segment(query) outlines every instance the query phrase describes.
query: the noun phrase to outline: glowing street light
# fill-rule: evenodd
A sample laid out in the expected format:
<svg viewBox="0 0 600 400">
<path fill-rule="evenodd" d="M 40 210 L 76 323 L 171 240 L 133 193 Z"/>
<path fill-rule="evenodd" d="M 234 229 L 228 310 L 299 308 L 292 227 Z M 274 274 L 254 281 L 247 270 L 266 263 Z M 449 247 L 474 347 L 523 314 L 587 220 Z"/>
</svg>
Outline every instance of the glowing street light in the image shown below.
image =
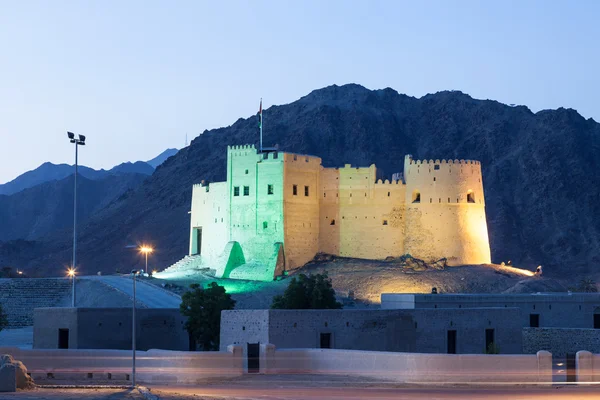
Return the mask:
<svg viewBox="0 0 600 400">
<path fill-rule="evenodd" d="M 144 254 L 145 254 L 145 268 L 144 273 L 147 274 L 148 266 L 148 254 L 152 253 L 155 250 L 151 247 L 147 246 L 143 246 L 139 248 L 139 251 Z"/>
<path fill-rule="evenodd" d="M 68 276 L 72 278 L 72 306 L 74 309 L 75 305 L 75 279 L 76 271 L 74 268 L 70 268 L 67 272 Z"/>
<path fill-rule="evenodd" d="M 77 264 L 76 263 L 77 235 L 77 185 L 78 163 L 78 147 L 85 145 L 86 136 L 82 135 L 78 135 L 78 139 L 73 132 L 67 132 L 68 138 L 70 142 L 75 145 L 75 165 L 74 184 L 74 188 L 73 227 L 73 248 L 72 265 L 72 269 L 76 268 Z M 73 297 L 73 308 L 74 306 L 74 295 Z M 73 282 L 75 282 L 74 275 L 73 276 Z"/>
<path fill-rule="evenodd" d="M 136 386 L 136 277 L 143 272 L 140 270 L 132 270 L 131 274 L 133 281 L 133 293 L 132 316 L 132 387 L 135 388 Z"/>
</svg>

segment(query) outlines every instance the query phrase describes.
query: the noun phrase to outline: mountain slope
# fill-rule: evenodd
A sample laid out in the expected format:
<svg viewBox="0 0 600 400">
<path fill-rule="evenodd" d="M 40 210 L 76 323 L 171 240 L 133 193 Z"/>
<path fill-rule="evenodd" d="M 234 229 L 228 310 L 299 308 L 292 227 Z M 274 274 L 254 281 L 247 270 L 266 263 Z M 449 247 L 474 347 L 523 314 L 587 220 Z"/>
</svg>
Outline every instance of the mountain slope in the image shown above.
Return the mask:
<svg viewBox="0 0 600 400">
<path fill-rule="evenodd" d="M 73 222 L 73 192 L 74 186 L 73 175 L 58 181 L 48 182 L 19 192 L 9 196 L 0 195 L 0 240 L 25 239 L 30 240 L 38 238 L 52 231 L 71 227 Z M 78 177 L 78 221 L 83 223 L 91 215 L 107 205 L 129 190 L 135 188 L 148 176 L 144 174 L 125 173 L 118 175 L 109 175 L 103 179 L 93 180 L 82 177 Z"/>
<path fill-rule="evenodd" d="M 74 173 L 74 166 L 66 164 L 55 164 L 46 162 L 36 169 L 26 172 L 9 182 L 0 185 L 0 195 L 10 195 L 19 192 L 23 190 L 46 182 L 63 179 Z M 81 176 L 91 179 L 97 179 L 105 175 L 106 171 L 103 170 L 99 171 L 83 166 L 79 166 L 78 171 Z"/>
<path fill-rule="evenodd" d="M 600 125 L 591 119 L 586 120 L 573 110 L 562 109 L 533 113 L 525 107 L 510 107 L 494 101 L 476 100 L 460 92 L 439 92 L 418 99 L 399 94 L 390 88 L 372 91 L 358 85 L 329 86 L 315 91 L 293 103 L 269 108 L 263 114 L 268 127 L 264 134 L 264 143 L 278 145 L 281 150 L 320 156 L 325 166 L 342 166 L 346 163 L 365 167 L 374 162 L 386 177 L 401 170 L 404 154 L 411 154 L 418 159 L 476 159 L 482 162 L 492 258 L 496 262 L 511 260 L 514 265 L 534 266 L 540 264 L 545 265 L 544 273 L 576 277 L 595 272 L 594 267 L 600 260 L 600 162 L 596 155 L 600 149 Z M 202 181 L 220 181 L 225 179 L 227 145 L 258 142 L 256 117 L 238 120 L 229 127 L 206 131 L 156 169 L 155 173 L 136 190 L 99 212 L 82 227 L 79 241 L 81 268 L 88 271 L 124 269 L 142 260 L 125 248 L 129 243 L 151 241 L 157 250 L 152 259 L 154 265 L 167 266 L 187 253 L 189 228 L 189 212 L 192 184 Z M 48 269 L 69 259 L 70 241 L 65 235 L 51 234 L 36 242 L 6 243 L 0 247 L 0 262 L 33 267 L 43 254 Z"/>
<path fill-rule="evenodd" d="M 146 163 L 150 165 L 154 168 L 156 168 L 170 157 L 174 155 L 178 152 L 178 149 L 173 148 L 169 148 L 154 158 L 150 160 L 146 161 Z"/>
<path fill-rule="evenodd" d="M 0 195 L 10 195 L 46 182 L 61 180 L 73 174 L 74 170 L 73 165 L 63 164 L 54 164 L 47 161 L 35 169 L 24 173 L 13 180 L 4 184 L 0 184 Z M 177 149 L 167 149 L 156 157 L 147 162 L 139 161 L 122 163 L 108 170 L 101 169 L 97 170 L 81 165 L 78 166 L 78 174 L 84 177 L 92 180 L 105 178 L 110 175 L 115 175 L 127 173 L 135 173 L 147 175 L 151 175 L 156 167 L 166 160 L 169 157 L 177 152 Z"/>
</svg>

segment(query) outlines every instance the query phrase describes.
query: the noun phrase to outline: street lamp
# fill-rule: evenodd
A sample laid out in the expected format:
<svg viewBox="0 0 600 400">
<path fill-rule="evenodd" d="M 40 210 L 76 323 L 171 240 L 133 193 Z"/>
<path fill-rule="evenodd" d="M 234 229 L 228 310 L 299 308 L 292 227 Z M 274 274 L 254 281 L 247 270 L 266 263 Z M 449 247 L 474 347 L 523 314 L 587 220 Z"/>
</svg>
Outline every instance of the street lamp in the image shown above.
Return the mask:
<svg viewBox="0 0 600 400">
<path fill-rule="evenodd" d="M 132 317 L 132 385 L 134 389 L 136 386 L 136 276 L 141 274 L 144 271 L 140 270 L 132 270 L 131 274 L 133 281 L 133 294 Z"/>
<path fill-rule="evenodd" d="M 78 149 L 79 145 L 85 145 L 86 136 L 82 135 L 78 135 L 78 138 L 75 138 L 75 134 L 71 132 L 67 132 L 68 137 L 71 143 L 75 144 L 75 164 L 74 187 L 74 207 L 73 211 L 74 215 L 73 226 L 73 248 L 72 265 L 72 269 L 76 268 L 76 241 L 77 237 L 76 233 L 77 215 L 77 184 L 78 162 Z M 75 305 L 74 300 L 75 298 L 73 294 L 73 308 Z M 72 282 L 75 282 L 74 277 Z"/>
<path fill-rule="evenodd" d="M 68 276 L 72 278 L 72 306 L 74 309 L 75 305 L 75 279 L 76 271 L 74 268 L 70 268 L 67 272 Z"/>
<path fill-rule="evenodd" d="M 139 248 L 139 250 L 140 252 L 145 254 L 145 269 L 144 271 L 147 275 L 148 265 L 148 254 L 153 252 L 154 249 L 148 246 L 143 246 Z"/>
</svg>

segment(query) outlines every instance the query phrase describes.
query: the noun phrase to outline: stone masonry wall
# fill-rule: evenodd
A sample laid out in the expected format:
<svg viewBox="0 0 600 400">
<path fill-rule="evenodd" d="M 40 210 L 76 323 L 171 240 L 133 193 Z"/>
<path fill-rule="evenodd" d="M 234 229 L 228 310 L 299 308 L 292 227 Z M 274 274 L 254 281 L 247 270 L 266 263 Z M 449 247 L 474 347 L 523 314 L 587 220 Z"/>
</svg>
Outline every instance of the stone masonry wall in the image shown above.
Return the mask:
<svg viewBox="0 0 600 400">
<path fill-rule="evenodd" d="M 528 354 L 533 354 L 540 350 L 545 350 L 551 352 L 553 356 L 564 357 L 568 353 L 576 353 L 581 350 L 588 351 L 592 353 L 600 353 L 600 329 L 558 328 L 523 328 L 522 332 L 523 342 L 523 353 Z"/>
<path fill-rule="evenodd" d="M 0 302 L 8 318 L 8 327 L 13 328 L 29 326 L 33 326 L 33 312 L 35 308 L 42 307 L 50 307 L 57 306 L 65 296 L 69 295 L 71 287 L 71 281 L 65 278 L 51 279 L 36 279 L 24 278 L 22 279 L 4 279 L 0 280 Z"/>
</svg>

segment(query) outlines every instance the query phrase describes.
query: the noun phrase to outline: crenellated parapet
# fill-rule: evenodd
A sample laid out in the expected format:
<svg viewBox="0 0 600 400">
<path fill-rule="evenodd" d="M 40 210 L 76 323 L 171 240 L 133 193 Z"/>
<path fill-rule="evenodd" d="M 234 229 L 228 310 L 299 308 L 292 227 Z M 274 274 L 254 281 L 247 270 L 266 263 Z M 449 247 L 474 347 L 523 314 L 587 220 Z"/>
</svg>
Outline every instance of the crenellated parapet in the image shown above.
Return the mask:
<svg viewBox="0 0 600 400">
<path fill-rule="evenodd" d="M 228 150 L 256 150 L 256 149 L 255 145 L 250 144 L 247 144 L 243 145 L 238 145 L 228 146 Z"/>
<path fill-rule="evenodd" d="M 434 159 L 424 160 L 414 160 L 411 156 L 407 156 L 409 166 L 410 165 L 444 165 L 448 164 L 471 165 L 481 165 L 480 161 L 475 160 L 455 159 L 454 160 L 450 159 L 446 160 L 447 159 L 438 160 L 440 159 L 432 160 Z"/>
<path fill-rule="evenodd" d="M 376 187 L 379 186 L 402 186 L 403 184 L 404 183 L 400 180 L 391 180 L 391 181 L 387 179 L 383 180 L 382 179 L 378 179 L 375 183 Z"/>
</svg>

